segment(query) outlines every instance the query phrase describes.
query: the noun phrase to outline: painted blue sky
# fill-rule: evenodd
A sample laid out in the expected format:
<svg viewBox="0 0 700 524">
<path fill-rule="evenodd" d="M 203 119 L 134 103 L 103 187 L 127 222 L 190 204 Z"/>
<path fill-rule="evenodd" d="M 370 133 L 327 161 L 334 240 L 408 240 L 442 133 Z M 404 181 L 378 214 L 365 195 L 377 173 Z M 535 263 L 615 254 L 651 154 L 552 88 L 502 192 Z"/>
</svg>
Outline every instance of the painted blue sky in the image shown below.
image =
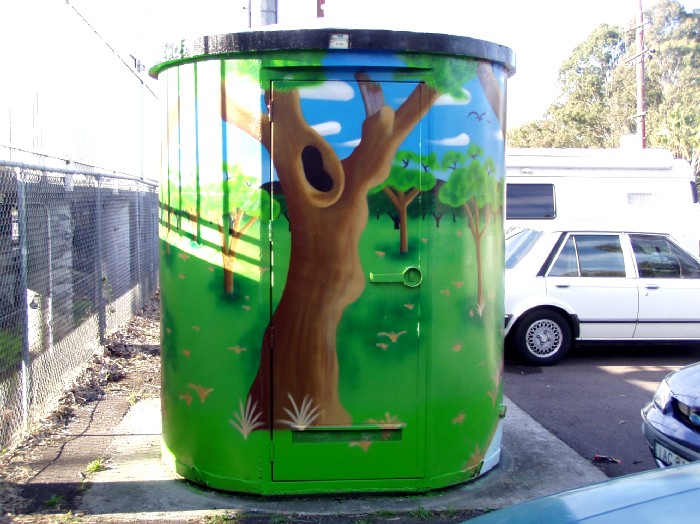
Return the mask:
<svg viewBox="0 0 700 524">
<path fill-rule="evenodd" d="M 465 155 L 470 144 L 475 144 L 484 148 L 484 158 L 491 157 L 497 160 L 503 145 L 500 125 L 489 105 L 477 80 L 472 80 L 464 86 L 466 96 L 464 100 L 456 100 L 448 95 L 443 95 L 433 107 L 430 114 L 413 130 L 406 143 L 414 144 L 423 143 L 422 148 L 427 152 L 436 152 L 440 158 L 447 151 L 463 151 Z M 362 123 L 365 117 L 364 105 L 357 83 L 353 81 L 329 81 L 321 85 L 301 89 L 302 110 L 308 123 L 331 144 L 341 159 L 347 157 L 360 141 Z M 395 109 L 399 107 L 416 87 L 416 83 L 385 81 L 382 85 L 386 104 Z M 446 178 L 447 172 L 433 173 L 439 178 Z"/>
</svg>

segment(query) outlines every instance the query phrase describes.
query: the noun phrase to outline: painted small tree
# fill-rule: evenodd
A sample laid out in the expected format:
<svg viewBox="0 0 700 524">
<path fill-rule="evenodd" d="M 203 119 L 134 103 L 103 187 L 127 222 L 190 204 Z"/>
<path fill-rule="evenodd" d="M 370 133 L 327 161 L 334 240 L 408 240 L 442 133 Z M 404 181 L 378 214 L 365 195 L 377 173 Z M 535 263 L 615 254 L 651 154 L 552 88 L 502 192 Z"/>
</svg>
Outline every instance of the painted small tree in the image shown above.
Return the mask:
<svg viewBox="0 0 700 524">
<path fill-rule="evenodd" d="M 257 186 L 257 179 L 244 174 L 238 165 L 223 165 L 224 183 L 211 183 L 204 186 L 200 192 L 201 217 L 215 224 L 219 232 L 224 271 L 224 292 L 231 296 L 235 290 L 234 285 L 235 265 L 238 249 L 238 243 L 248 230 L 259 220 L 272 220 L 279 215 L 280 205 L 267 191 Z"/>
<path fill-rule="evenodd" d="M 407 211 L 408 207 L 421 192 L 431 190 L 435 186 L 436 178 L 429 170 L 435 163 L 433 154 L 429 163 L 421 165 L 421 156 L 411 151 L 399 151 L 391 167 L 389 176 L 385 182 L 375 188 L 371 192 L 383 191 L 389 198 L 397 212 L 397 221 L 400 232 L 399 253 L 408 253 L 408 230 Z"/>
<path fill-rule="evenodd" d="M 447 212 L 448 213 L 455 210 L 440 201 L 438 196 L 443 185 L 444 185 L 444 181 L 438 178 L 434 187 L 429 191 L 425 193 L 422 208 L 423 220 L 428 214 L 432 216 L 435 223 L 435 227 L 439 229 L 441 222 Z"/>
<path fill-rule="evenodd" d="M 500 185 L 494 177 L 496 167 L 492 158 L 487 158 L 483 164 L 477 160 L 467 160 L 465 165 L 459 162 L 459 157 L 453 155 L 447 160 L 451 170 L 449 178 L 441 188 L 438 197 L 440 201 L 454 208 L 461 208 L 468 220 L 468 225 L 475 243 L 477 271 L 477 310 L 480 316 L 483 312 L 485 302 L 483 288 L 482 240 L 485 232 L 494 221 L 500 208 Z"/>
</svg>

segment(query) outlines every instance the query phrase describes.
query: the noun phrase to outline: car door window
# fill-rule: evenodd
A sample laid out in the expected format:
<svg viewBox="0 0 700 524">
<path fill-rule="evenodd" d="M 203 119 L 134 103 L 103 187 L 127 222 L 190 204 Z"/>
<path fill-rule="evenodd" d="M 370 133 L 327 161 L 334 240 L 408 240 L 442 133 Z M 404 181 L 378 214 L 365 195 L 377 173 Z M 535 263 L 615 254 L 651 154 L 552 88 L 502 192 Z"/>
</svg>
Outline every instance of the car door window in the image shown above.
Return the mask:
<svg viewBox="0 0 700 524">
<path fill-rule="evenodd" d="M 700 278 L 700 263 L 665 237 L 650 235 L 630 235 L 633 250 L 640 278 Z"/>
<path fill-rule="evenodd" d="M 566 241 L 556 260 L 552 266 L 548 276 L 561 277 L 575 277 L 579 275 L 578 259 L 574 242 L 574 238 L 570 236 Z"/>
<path fill-rule="evenodd" d="M 626 277 L 624 259 L 619 236 L 617 235 L 576 235 L 575 239 L 579 256 L 579 261 L 581 276 L 586 277 Z"/>
<path fill-rule="evenodd" d="M 625 265 L 619 235 L 571 235 L 567 240 L 558 257 L 552 266 L 548 276 L 614 277 L 626 277 Z"/>
</svg>

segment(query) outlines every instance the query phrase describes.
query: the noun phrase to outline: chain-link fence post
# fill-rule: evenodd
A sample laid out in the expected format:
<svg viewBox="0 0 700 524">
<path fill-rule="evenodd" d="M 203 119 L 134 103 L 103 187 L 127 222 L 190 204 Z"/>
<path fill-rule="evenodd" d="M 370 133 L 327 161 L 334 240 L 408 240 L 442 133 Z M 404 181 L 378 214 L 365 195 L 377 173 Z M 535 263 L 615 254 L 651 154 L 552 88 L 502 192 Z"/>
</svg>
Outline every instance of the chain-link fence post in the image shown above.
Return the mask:
<svg viewBox="0 0 700 524">
<path fill-rule="evenodd" d="M 22 319 L 21 350 L 21 395 L 22 429 L 26 430 L 28 423 L 29 409 L 30 405 L 31 375 L 29 320 L 29 306 L 27 293 L 28 287 L 28 252 L 26 190 L 23 171 L 20 169 L 15 171 L 17 188 L 18 226 L 18 232 L 20 252 L 19 274 L 20 284 L 19 288 L 20 302 L 24 312 Z"/>
<path fill-rule="evenodd" d="M 139 193 L 136 196 L 135 210 L 136 234 L 135 238 L 136 250 L 136 261 L 137 281 L 141 283 L 142 273 L 141 235 L 142 233 L 141 208 L 141 197 Z"/>
<path fill-rule="evenodd" d="M 106 276 L 103 273 L 103 253 L 102 230 L 102 210 L 101 188 L 103 181 L 102 176 L 96 176 L 96 211 L 95 215 L 96 219 L 96 231 L 97 243 L 95 279 L 96 279 L 96 299 L 98 306 L 98 324 L 100 344 L 104 344 L 106 327 L 106 306 L 104 296 L 104 289 Z"/>
</svg>

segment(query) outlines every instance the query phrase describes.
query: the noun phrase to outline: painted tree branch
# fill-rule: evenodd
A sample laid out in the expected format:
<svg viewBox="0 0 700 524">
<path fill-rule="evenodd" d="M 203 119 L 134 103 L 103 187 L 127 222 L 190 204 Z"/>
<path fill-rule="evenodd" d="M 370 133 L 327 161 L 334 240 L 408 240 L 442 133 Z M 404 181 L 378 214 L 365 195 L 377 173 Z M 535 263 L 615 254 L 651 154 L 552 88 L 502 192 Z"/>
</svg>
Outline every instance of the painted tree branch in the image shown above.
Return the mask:
<svg viewBox="0 0 700 524">
<path fill-rule="evenodd" d="M 477 75 L 484 90 L 484 92 L 491 107 L 499 121 L 504 139 L 506 134 L 506 99 L 502 92 L 497 78 L 493 70 L 493 65 L 487 61 L 479 61 L 477 68 Z"/>
<path fill-rule="evenodd" d="M 269 151 L 271 147 L 271 135 L 269 114 L 258 112 L 252 112 L 240 104 L 234 99 L 228 96 L 225 83 L 222 79 L 222 104 L 221 111 L 223 120 L 234 125 L 239 129 L 258 141 Z M 265 97 L 269 108 L 269 94 L 267 91 Z"/>
<path fill-rule="evenodd" d="M 234 277 L 235 273 L 234 268 L 236 260 L 237 248 L 238 241 L 249 228 L 257 221 L 257 217 L 251 217 L 241 228 L 241 223 L 245 214 L 243 210 L 237 209 L 229 216 L 229 225 L 227 229 L 224 223 L 217 224 L 221 238 L 221 249 L 223 261 L 224 273 L 224 289 L 225 293 L 231 295 L 234 291 Z"/>
</svg>

